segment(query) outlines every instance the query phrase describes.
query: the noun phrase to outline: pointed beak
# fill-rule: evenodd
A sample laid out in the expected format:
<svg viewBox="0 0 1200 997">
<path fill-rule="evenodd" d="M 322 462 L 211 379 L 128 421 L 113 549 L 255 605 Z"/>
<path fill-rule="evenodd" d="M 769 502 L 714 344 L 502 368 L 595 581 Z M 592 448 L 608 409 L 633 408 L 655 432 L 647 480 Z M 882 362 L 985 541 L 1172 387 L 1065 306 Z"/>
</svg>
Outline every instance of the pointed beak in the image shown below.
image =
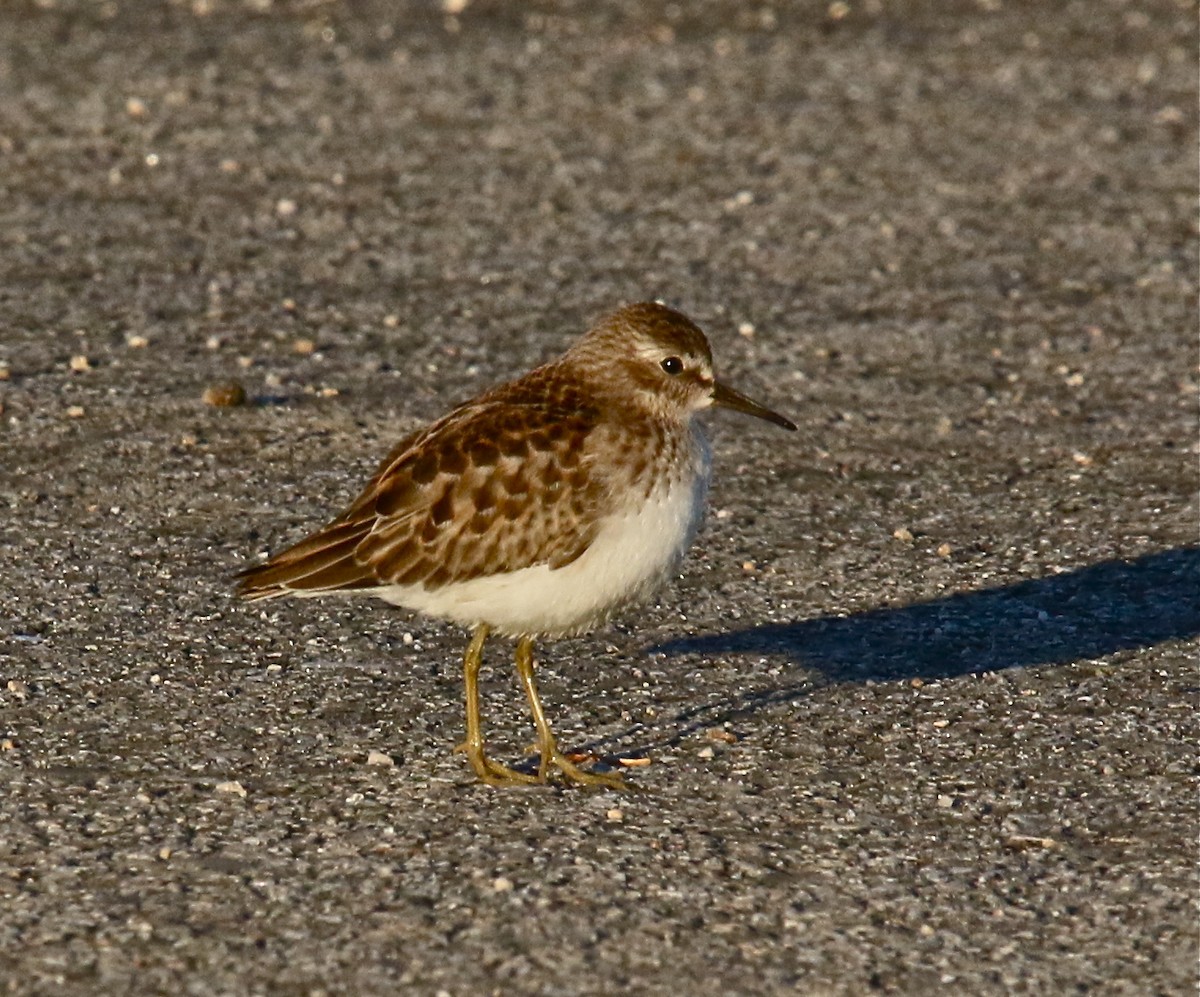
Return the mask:
<svg viewBox="0 0 1200 997">
<path fill-rule="evenodd" d="M 752 415 L 788 430 L 794 431 L 798 428 L 791 421 L 755 402 L 739 392 L 715 381 L 712 391 L 712 400 L 714 405 L 727 408 Z"/>
</svg>

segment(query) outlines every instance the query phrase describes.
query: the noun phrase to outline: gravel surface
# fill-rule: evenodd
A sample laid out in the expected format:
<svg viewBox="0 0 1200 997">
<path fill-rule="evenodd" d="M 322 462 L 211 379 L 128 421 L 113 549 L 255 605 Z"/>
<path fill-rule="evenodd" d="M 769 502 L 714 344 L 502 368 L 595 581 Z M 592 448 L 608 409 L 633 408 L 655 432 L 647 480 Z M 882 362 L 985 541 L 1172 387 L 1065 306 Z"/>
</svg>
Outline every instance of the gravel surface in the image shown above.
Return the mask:
<svg viewBox="0 0 1200 997">
<path fill-rule="evenodd" d="M 0 6 L 0 694 L 0 983 L 12 994 L 673 994 L 1192 994 L 1197 991 L 1198 641 L 1196 10 L 1192 0 L 1144 2 L 607 3 L 9 0 Z M 461 755 L 460 631 L 372 603 L 237 604 L 228 576 L 336 512 L 397 436 L 460 400 L 557 352 L 603 310 L 654 296 L 684 309 L 709 331 L 723 375 L 799 423 L 795 436 L 729 413 L 711 418 L 717 474 L 709 517 L 690 557 L 660 598 L 595 635 L 542 648 L 543 693 L 564 744 L 606 759 L 649 757 L 628 776 L 643 792 L 497 791 L 474 784 Z M 532 736 L 502 643 L 491 648 L 486 707 L 497 756 L 520 761 Z"/>
</svg>

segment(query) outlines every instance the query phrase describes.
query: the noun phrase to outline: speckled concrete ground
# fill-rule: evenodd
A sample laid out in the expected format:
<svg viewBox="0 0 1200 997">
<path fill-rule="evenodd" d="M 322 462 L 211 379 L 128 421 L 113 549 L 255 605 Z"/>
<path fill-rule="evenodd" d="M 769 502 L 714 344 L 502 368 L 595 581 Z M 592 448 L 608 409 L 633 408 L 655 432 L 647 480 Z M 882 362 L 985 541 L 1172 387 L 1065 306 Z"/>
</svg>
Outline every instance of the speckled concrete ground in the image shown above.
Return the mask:
<svg viewBox="0 0 1200 997">
<path fill-rule="evenodd" d="M 531 994 L 1194 993 L 1197 981 L 1197 425 L 1196 24 L 1194 3 L 580 4 L 469 3 L 458 16 L 415 3 L 18 1 L 0 6 L 0 587 L 0 981 L 17 994 Z M 451 747 L 460 736 L 459 632 L 373 604 L 236 605 L 228 575 L 336 511 L 394 438 L 452 403 L 557 351 L 602 310 L 649 296 L 683 307 L 709 330 L 723 372 L 800 423 L 796 437 L 729 415 L 712 418 L 717 477 L 709 520 L 677 582 L 610 630 L 543 649 L 544 692 L 564 741 L 602 756 L 650 757 L 629 775 L 644 793 L 498 792 L 474 784 Z M 531 736 L 499 645 L 487 701 L 498 752 L 518 760 Z M 240 381 L 253 403 L 223 410 L 200 401 L 207 386 Z"/>
</svg>

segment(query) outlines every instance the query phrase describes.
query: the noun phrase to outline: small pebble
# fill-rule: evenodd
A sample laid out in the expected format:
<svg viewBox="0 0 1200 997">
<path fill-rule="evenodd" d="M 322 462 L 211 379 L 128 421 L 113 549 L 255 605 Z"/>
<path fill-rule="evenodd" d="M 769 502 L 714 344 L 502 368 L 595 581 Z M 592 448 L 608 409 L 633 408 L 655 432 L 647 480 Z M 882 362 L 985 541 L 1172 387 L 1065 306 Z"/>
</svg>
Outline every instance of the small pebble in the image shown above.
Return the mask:
<svg viewBox="0 0 1200 997">
<path fill-rule="evenodd" d="M 373 750 L 367 756 L 367 765 L 394 767 L 395 763 L 394 759 L 388 754 Z"/>
<path fill-rule="evenodd" d="M 711 759 L 715 757 L 714 749 L 710 746 L 706 746 L 698 752 L 698 756 L 702 759 Z"/>
<path fill-rule="evenodd" d="M 613 808 L 606 811 L 606 816 L 609 821 L 615 822 L 619 822 L 623 821 L 623 811 L 618 808 Z"/>
<path fill-rule="evenodd" d="M 910 530 L 904 527 L 899 527 L 893 531 L 893 537 L 898 540 L 908 543 L 913 541 L 914 537 Z"/>
<path fill-rule="evenodd" d="M 212 385 L 206 388 L 202 396 L 204 403 L 217 407 L 232 407 L 244 404 L 246 400 L 246 393 L 244 388 L 239 382 L 230 381 Z"/>
<path fill-rule="evenodd" d="M 85 417 L 85 410 L 82 406 L 74 405 L 68 407 L 66 410 L 66 415 L 70 418 L 76 419 Z"/>
<path fill-rule="evenodd" d="M 247 792 L 239 781 L 228 781 L 220 783 L 215 786 L 215 792 L 220 793 L 237 795 L 245 799 Z"/>
<path fill-rule="evenodd" d="M 71 357 L 69 364 L 71 370 L 77 372 L 83 372 L 91 369 L 92 366 L 87 356 L 83 355 L 76 355 Z"/>
<path fill-rule="evenodd" d="M 939 557 L 948 558 L 953 550 L 952 546 L 948 543 L 943 542 L 936 550 L 936 552 Z"/>
<path fill-rule="evenodd" d="M 717 741 L 728 744 L 736 743 L 738 739 L 736 735 L 722 728 L 709 728 L 704 735 L 711 740 Z"/>
<path fill-rule="evenodd" d="M 313 354 L 316 349 L 316 345 L 313 340 L 306 338 L 301 338 L 294 341 L 292 345 L 293 351 L 299 355 L 306 356 Z"/>
<path fill-rule="evenodd" d="M 1003 844 L 1008 848 L 1020 850 L 1034 848 L 1052 849 L 1058 847 L 1058 842 L 1053 838 L 1022 835 L 1011 835 L 1004 840 Z"/>
<path fill-rule="evenodd" d="M 514 888 L 514 883 L 509 879 L 505 877 L 498 877 L 493 880 L 491 885 L 494 892 L 511 892 Z"/>
<path fill-rule="evenodd" d="M 133 334 L 126 337 L 126 342 L 129 347 L 134 348 L 145 348 L 148 344 L 148 340 L 145 336 Z"/>
<path fill-rule="evenodd" d="M 133 118 L 142 118 L 146 116 L 148 109 L 144 101 L 136 97 L 131 97 L 127 99 L 125 107 L 128 115 Z"/>
<path fill-rule="evenodd" d="M 651 765 L 651 759 L 647 757 L 623 757 L 618 759 L 619 764 L 625 767 L 644 767 Z"/>
</svg>

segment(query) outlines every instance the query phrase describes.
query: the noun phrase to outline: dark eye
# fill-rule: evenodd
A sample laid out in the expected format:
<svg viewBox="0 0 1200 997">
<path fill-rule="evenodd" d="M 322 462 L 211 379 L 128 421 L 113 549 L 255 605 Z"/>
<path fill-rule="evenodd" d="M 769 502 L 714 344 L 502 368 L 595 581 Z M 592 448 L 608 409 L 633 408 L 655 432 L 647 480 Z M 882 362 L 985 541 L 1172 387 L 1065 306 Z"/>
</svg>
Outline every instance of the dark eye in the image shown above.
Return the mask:
<svg viewBox="0 0 1200 997">
<path fill-rule="evenodd" d="M 661 361 L 660 367 L 668 374 L 674 376 L 682 373 L 684 366 L 683 361 L 678 356 L 670 356 Z"/>
</svg>

